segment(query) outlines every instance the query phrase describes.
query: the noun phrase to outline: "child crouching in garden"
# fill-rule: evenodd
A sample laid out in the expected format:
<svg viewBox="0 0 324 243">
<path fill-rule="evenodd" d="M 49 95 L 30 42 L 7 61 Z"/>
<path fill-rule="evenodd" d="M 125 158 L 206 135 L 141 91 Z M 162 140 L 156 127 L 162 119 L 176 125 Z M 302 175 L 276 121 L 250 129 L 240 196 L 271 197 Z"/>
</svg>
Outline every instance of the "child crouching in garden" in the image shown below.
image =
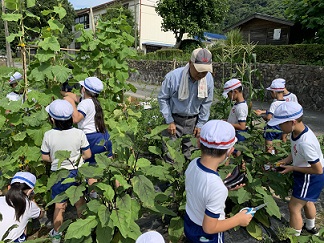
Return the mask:
<svg viewBox="0 0 324 243">
<path fill-rule="evenodd" d="M 210 120 L 202 127 L 198 144 L 201 150 L 201 158 L 197 158 L 191 161 L 185 173 L 186 207 L 186 213 L 184 219 L 184 229 L 187 239 L 191 242 L 211 242 L 215 243 L 224 242 L 224 232 L 237 226 L 247 226 L 252 218 L 252 214 L 246 214 L 246 209 L 230 218 L 225 218 L 225 202 L 228 195 L 228 190 L 224 184 L 217 171 L 218 167 L 225 162 L 234 150 L 234 145 L 237 140 L 234 127 L 230 123 L 219 120 Z"/>
<path fill-rule="evenodd" d="M 5 196 L 0 196 L 0 215 L 2 215 L 2 220 L 0 220 L 0 242 L 2 238 L 5 242 L 22 242 L 26 241 L 26 227 L 30 219 L 40 218 L 43 217 L 43 212 L 38 206 L 30 197 L 32 195 L 35 185 L 36 181 L 36 177 L 32 174 L 28 172 L 17 172 L 11 180 L 11 184 L 8 191 Z M 16 225 L 18 227 L 13 227 Z"/>
<path fill-rule="evenodd" d="M 54 128 L 46 132 L 45 132 L 41 148 L 42 157 L 43 161 L 51 162 L 51 171 L 56 171 L 63 168 L 70 171 L 68 178 L 76 178 L 78 171 L 78 167 L 82 165 L 84 160 L 91 157 L 90 147 L 86 136 L 82 130 L 73 127 L 73 119 L 72 121 L 73 107 L 69 102 L 64 100 L 56 100 L 46 107 L 46 111 L 48 112 Z M 61 233 L 59 233 L 59 229 L 63 222 L 63 214 L 67 206 L 67 202 L 62 202 L 60 203 L 55 203 L 55 208 L 53 218 L 54 228 L 51 230 L 50 234 L 53 243 L 59 243 L 61 239 Z M 65 178 L 53 185 L 51 195 L 52 199 L 69 188 L 74 185 L 79 185 L 75 182 L 62 184 Z M 55 158 L 55 152 L 64 150 L 70 152 L 70 158 L 63 161 L 59 167 L 57 158 Z M 75 204 L 79 216 L 81 215 L 80 208 L 84 203 L 84 198 L 82 198 Z"/>
</svg>

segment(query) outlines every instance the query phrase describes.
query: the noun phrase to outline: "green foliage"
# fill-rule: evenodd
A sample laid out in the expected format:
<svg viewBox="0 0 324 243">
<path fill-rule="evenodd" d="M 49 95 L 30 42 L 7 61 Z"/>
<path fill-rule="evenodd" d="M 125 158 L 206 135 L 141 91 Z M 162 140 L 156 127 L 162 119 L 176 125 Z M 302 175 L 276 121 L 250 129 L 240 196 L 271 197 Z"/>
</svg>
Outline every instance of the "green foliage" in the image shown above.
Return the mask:
<svg viewBox="0 0 324 243">
<path fill-rule="evenodd" d="M 226 36 L 225 44 L 228 46 L 235 45 L 233 46 L 237 45 L 241 45 L 243 42 L 243 38 L 242 34 L 239 29 L 234 29 L 232 30 L 228 32 L 227 32 L 225 36 Z"/>
<path fill-rule="evenodd" d="M 176 43 L 178 43 L 182 40 L 184 33 L 188 33 L 191 36 L 198 36 L 203 38 L 203 32 L 215 25 L 220 24 L 222 20 L 228 9 L 228 1 L 215 0 L 187 1 L 166 0 L 162 0 L 157 3 L 156 12 L 163 18 L 162 25 L 162 29 L 165 31 L 172 31 L 174 34 L 176 39 Z"/>
<path fill-rule="evenodd" d="M 324 45 L 316 44 L 297 44 L 295 45 L 256 45 L 253 51 L 256 55 L 256 61 L 259 63 L 287 64 L 306 65 L 316 65 L 323 66 L 323 53 Z M 243 46 L 237 46 L 233 48 L 230 62 L 235 63 L 241 63 L 244 55 L 244 50 Z M 220 57 L 216 60 L 220 60 L 222 63 L 222 58 L 224 50 L 224 45 L 210 50 L 214 57 Z"/>
<path fill-rule="evenodd" d="M 266 14 L 275 17 L 281 18 L 285 18 L 284 14 L 286 7 L 281 0 L 266 0 L 268 1 L 260 0 L 229 0 L 229 10 L 225 17 L 221 27 L 223 27 L 217 30 L 220 31 L 227 28 L 252 15 L 256 13 Z"/>
<path fill-rule="evenodd" d="M 309 40 L 312 43 L 319 43 L 324 44 L 324 20 L 323 22 L 324 3 L 320 0 L 312 0 L 308 1 L 300 0 L 285 0 L 284 2 L 287 6 L 286 14 L 288 15 L 288 18 L 297 23 L 300 23 L 304 29 L 309 29 L 314 31 L 314 36 L 311 36 Z"/>
</svg>

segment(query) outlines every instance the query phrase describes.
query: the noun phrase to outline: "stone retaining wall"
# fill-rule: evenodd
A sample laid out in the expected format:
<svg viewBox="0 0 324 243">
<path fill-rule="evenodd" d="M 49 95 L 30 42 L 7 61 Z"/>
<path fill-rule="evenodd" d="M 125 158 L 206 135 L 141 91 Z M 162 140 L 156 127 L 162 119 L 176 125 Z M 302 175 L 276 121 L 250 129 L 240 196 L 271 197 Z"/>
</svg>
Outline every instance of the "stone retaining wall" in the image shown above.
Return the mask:
<svg viewBox="0 0 324 243">
<path fill-rule="evenodd" d="M 280 77 L 286 79 L 286 86 L 288 90 L 296 94 L 300 102 L 304 108 L 316 111 L 324 111 L 324 107 L 323 103 L 324 99 L 324 66 L 291 65 L 285 64 L 286 65 L 276 64 L 256 64 L 255 67 L 257 71 L 253 76 L 253 83 L 255 88 L 268 87 L 273 79 Z M 132 73 L 130 79 L 133 81 L 139 81 L 151 84 L 160 84 L 163 80 L 166 73 L 173 69 L 184 65 L 186 63 L 181 63 L 170 61 L 134 61 L 129 61 L 130 67 L 135 68 L 139 73 Z M 229 65 L 224 65 L 217 63 L 213 64 L 214 69 L 215 87 L 220 88 L 222 85 L 222 77 L 230 77 L 229 72 L 230 70 Z"/>
</svg>

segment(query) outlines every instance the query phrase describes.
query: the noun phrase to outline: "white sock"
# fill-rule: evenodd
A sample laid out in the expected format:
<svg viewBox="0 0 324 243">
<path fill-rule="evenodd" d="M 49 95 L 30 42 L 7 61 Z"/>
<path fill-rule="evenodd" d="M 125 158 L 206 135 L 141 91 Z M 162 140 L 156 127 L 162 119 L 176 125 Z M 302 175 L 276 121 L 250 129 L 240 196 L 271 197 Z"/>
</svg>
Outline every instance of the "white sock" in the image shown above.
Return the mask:
<svg viewBox="0 0 324 243">
<path fill-rule="evenodd" d="M 315 218 L 313 219 L 307 219 L 307 217 L 305 221 L 306 225 L 306 228 L 309 230 L 315 227 Z"/>
<path fill-rule="evenodd" d="M 295 232 L 295 236 L 300 236 L 302 230 L 300 229 L 301 230 L 296 230 L 295 228 L 296 234 Z"/>
</svg>

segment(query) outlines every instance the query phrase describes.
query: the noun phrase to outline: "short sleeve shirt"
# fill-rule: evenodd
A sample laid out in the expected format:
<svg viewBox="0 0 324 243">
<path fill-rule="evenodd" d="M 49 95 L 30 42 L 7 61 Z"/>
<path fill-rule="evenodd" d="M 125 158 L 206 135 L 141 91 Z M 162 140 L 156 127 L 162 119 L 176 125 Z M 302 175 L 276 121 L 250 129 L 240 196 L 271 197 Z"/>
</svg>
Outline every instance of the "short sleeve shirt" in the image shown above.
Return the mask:
<svg viewBox="0 0 324 243">
<path fill-rule="evenodd" d="M 95 120 L 95 115 L 96 111 L 95 110 L 95 106 L 93 100 L 90 98 L 82 100 L 79 104 L 78 103 L 77 109 L 84 117 L 78 124 L 78 128 L 84 131 L 85 134 L 98 132 L 96 131 Z"/>
<path fill-rule="evenodd" d="M 275 110 L 276 110 L 276 108 L 284 102 L 286 101 L 284 100 L 276 100 L 272 102 L 268 111 L 267 112 L 273 115 Z"/>
<path fill-rule="evenodd" d="M 284 98 L 286 102 L 294 102 L 298 103 L 298 100 L 296 95 L 290 92 L 288 94 L 284 95 Z"/>
<path fill-rule="evenodd" d="M 294 166 L 303 167 L 310 167 L 312 163 L 313 164 L 319 162 L 321 163 L 322 167 L 324 167 L 324 163 L 322 151 L 318 140 L 314 133 L 307 126 L 306 125 L 304 130 L 298 137 L 294 138 L 291 135 L 291 152 L 293 160 L 293 164 Z"/>
<path fill-rule="evenodd" d="M 232 124 L 237 124 L 240 122 L 246 122 L 246 120 L 248 113 L 248 107 L 246 103 L 246 101 L 242 101 L 244 102 L 237 103 L 233 106 L 230 112 L 227 122 L 231 123 Z"/>
<path fill-rule="evenodd" d="M 79 166 L 83 165 L 83 160 L 81 156 L 81 152 L 90 148 L 88 141 L 85 134 L 82 130 L 76 128 L 72 128 L 67 130 L 62 130 L 52 129 L 46 132 L 45 132 L 41 148 L 42 155 L 43 154 L 51 155 L 50 156 L 52 162 L 51 165 L 51 170 L 54 171 L 58 170 L 58 159 L 55 158 L 55 152 L 60 151 L 66 150 L 71 152 L 69 160 L 64 160 L 61 164 L 60 168 L 64 168 L 69 170 L 76 169 L 76 164 L 78 159 L 80 159 Z"/>
<path fill-rule="evenodd" d="M 2 221 L 0 221 L 0 239 L 3 239 L 2 238 L 6 232 L 11 226 L 16 224 L 18 227 L 11 230 L 7 237 L 5 239 L 15 240 L 21 236 L 23 234 L 29 220 L 33 218 L 38 218 L 40 214 L 40 208 L 32 201 L 30 201 L 26 199 L 26 209 L 23 215 L 21 216 L 20 221 L 17 221 L 15 217 L 15 209 L 7 204 L 4 196 L 0 196 L 0 212 L 2 215 Z"/>
<path fill-rule="evenodd" d="M 186 203 L 186 211 L 190 219 L 196 224 L 202 226 L 204 215 L 206 214 L 211 217 L 216 218 L 220 220 L 225 219 L 225 201 L 228 195 L 228 191 L 218 173 L 207 168 L 200 163 L 200 157 L 191 161 L 185 173 L 185 177 Z"/>
</svg>

